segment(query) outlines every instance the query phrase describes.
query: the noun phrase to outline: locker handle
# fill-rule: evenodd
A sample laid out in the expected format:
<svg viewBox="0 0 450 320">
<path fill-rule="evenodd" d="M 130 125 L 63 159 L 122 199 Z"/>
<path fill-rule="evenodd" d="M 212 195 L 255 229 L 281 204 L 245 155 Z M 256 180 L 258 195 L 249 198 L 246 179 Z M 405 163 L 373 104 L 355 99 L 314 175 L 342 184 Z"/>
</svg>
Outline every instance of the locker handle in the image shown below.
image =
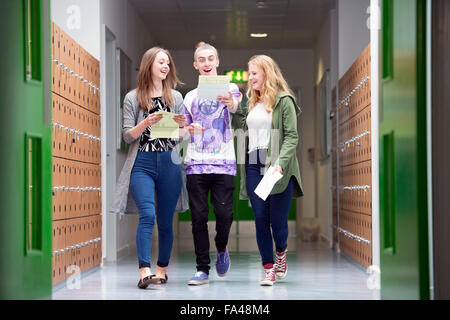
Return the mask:
<svg viewBox="0 0 450 320">
<path fill-rule="evenodd" d="M 394 132 L 392 131 L 388 134 L 383 135 L 383 176 L 383 189 L 384 197 L 382 206 L 384 223 L 383 224 L 384 235 L 383 240 L 385 253 L 391 255 L 395 255 L 396 248 L 395 243 L 395 170 L 394 166 L 395 162 L 394 151 Z"/>
<path fill-rule="evenodd" d="M 42 167 L 42 136 L 28 133 L 25 136 L 25 209 L 25 249 L 26 255 L 41 254 L 42 252 L 42 184 L 43 180 Z"/>
</svg>

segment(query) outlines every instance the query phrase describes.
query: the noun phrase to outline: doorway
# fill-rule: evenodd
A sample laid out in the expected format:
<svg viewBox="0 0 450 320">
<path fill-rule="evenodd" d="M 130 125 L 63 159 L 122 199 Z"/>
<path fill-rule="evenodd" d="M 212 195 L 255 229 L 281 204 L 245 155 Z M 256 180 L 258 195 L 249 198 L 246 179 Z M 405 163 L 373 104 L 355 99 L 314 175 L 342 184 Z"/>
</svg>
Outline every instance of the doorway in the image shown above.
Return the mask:
<svg viewBox="0 0 450 320">
<path fill-rule="evenodd" d="M 117 260 L 117 223 L 118 217 L 115 215 L 107 214 L 108 208 L 112 201 L 116 183 L 116 166 L 117 132 L 121 129 L 117 127 L 119 95 L 118 85 L 120 85 L 120 81 L 117 63 L 117 53 L 116 36 L 110 31 L 106 25 L 103 25 L 101 37 L 102 41 L 102 54 L 103 60 L 101 66 L 101 84 L 102 110 L 101 114 L 102 128 L 102 154 L 106 156 L 102 158 L 102 184 L 104 192 L 102 193 L 103 213 L 103 218 L 105 222 L 103 225 L 103 235 L 107 238 L 103 243 L 104 258 L 108 262 L 113 262 Z"/>
</svg>

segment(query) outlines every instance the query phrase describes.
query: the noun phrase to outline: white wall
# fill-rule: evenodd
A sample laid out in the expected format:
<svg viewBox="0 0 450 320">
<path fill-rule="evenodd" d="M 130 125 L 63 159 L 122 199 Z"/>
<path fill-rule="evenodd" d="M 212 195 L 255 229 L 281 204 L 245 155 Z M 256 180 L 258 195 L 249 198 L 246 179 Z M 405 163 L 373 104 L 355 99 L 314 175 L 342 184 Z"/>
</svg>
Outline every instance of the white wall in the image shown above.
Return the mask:
<svg viewBox="0 0 450 320">
<path fill-rule="evenodd" d="M 314 100 L 313 92 L 314 78 L 314 52 L 312 49 L 308 50 L 290 49 L 270 50 L 257 50 L 248 49 L 244 50 L 219 50 L 220 60 L 219 73 L 223 73 L 224 70 L 231 69 L 247 69 L 248 61 L 252 55 L 261 54 L 265 54 L 271 56 L 279 65 L 286 79 L 293 90 L 300 90 L 302 99 L 301 106 L 303 111 L 299 121 L 300 141 L 298 153 L 305 196 L 297 201 L 297 218 L 304 217 L 313 217 L 315 210 L 314 202 L 315 196 L 315 192 L 314 165 L 308 162 L 306 150 L 311 147 L 314 147 Z M 193 59 L 193 50 L 179 50 L 170 52 L 175 61 L 179 77 L 185 84 L 183 90 L 195 88 L 198 82 L 198 72 L 192 67 Z"/>
<path fill-rule="evenodd" d="M 341 78 L 354 62 L 368 44 L 370 40 L 370 31 L 366 24 L 370 16 L 367 11 L 370 5 L 370 0 L 338 0 L 339 44 L 339 78 Z"/>
<path fill-rule="evenodd" d="M 51 19 L 70 36 L 94 57 L 98 60 L 100 60 L 100 0 L 53 0 L 51 3 Z"/>
<path fill-rule="evenodd" d="M 146 50 L 154 45 L 154 41 L 149 31 L 135 9 L 128 1 L 118 0 L 100 0 L 99 22 L 102 29 L 104 24 L 114 35 L 116 39 L 116 46 L 122 50 L 131 60 L 132 68 L 132 87 L 137 86 L 137 70 L 140 65 L 141 59 Z M 135 238 L 138 221 L 138 215 L 126 216 L 115 216 L 116 222 L 108 225 L 115 226 L 116 240 L 115 244 L 117 252 L 117 258 L 128 254 L 135 251 Z M 116 178 L 118 178 L 126 157 L 126 153 L 118 150 L 112 157 L 115 157 L 116 171 Z M 113 123 L 108 123 L 107 126 L 116 126 L 114 130 L 121 130 L 121 128 L 117 128 L 117 120 Z M 105 139 L 116 139 L 116 135 L 106 135 Z M 108 211 L 109 204 L 105 202 L 103 210 Z M 114 188 L 114 186 L 109 185 L 105 188 Z"/>
<path fill-rule="evenodd" d="M 319 85 L 326 70 L 329 70 L 330 88 L 329 95 L 331 98 L 331 91 L 336 86 L 338 79 L 338 50 L 335 49 L 338 47 L 337 30 L 337 10 L 331 10 L 323 24 L 315 45 L 315 84 Z M 331 157 L 329 159 L 316 162 L 316 181 L 317 185 L 316 210 L 316 214 L 319 220 L 321 237 L 331 243 L 332 237 L 332 199 L 330 186 L 332 185 L 332 166 Z M 329 129 L 328 136 L 328 148 L 331 148 L 331 123 L 328 122 Z M 318 145 L 316 145 L 316 150 L 318 149 Z"/>
</svg>

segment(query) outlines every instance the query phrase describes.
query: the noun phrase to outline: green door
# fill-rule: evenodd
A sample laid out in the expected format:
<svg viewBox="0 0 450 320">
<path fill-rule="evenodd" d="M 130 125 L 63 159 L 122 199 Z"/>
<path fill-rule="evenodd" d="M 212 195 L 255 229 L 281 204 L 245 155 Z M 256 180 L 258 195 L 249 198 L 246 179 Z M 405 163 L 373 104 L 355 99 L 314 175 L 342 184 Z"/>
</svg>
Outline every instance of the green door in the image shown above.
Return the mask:
<svg viewBox="0 0 450 320">
<path fill-rule="evenodd" d="M 0 97 L 2 125 L 0 131 L 1 167 L 0 236 L 0 299 L 34 299 L 51 297 L 52 287 L 52 257 L 51 216 L 52 172 L 50 110 L 50 83 L 49 79 L 50 57 L 50 24 L 48 0 L 2 0 L 0 6 L 0 26 L 2 34 L 8 34 L 7 38 L 3 38 L 1 65 L 2 75 L 0 82 L 2 93 Z"/>
<path fill-rule="evenodd" d="M 380 109 L 380 229 L 381 297 L 389 299 L 429 299 L 427 212 L 426 113 L 426 64 L 425 43 L 426 9 L 425 0 L 383 0 L 383 66 L 382 105 Z"/>
</svg>

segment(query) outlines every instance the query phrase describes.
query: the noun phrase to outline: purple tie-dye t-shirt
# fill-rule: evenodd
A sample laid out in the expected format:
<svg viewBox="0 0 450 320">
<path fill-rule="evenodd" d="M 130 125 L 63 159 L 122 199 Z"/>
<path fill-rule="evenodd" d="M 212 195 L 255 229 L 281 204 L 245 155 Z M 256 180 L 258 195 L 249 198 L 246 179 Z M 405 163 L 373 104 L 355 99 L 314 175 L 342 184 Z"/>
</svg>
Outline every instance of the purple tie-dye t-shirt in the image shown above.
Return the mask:
<svg viewBox="0 0 450 320">
<path fill-rule="evenodd" d="M 184 101 L 185 113 L 187 117 L 187 125 L 193 123 L 197 123 L 206 129 L 202 134 L 192 136 L 189 142 L 185 160 L 186 174 L 221 174 L 236 175 L 236 160 L 234 148 L 233 133 L 231 126 L 231 115 L 227 107 L 218 101 L 208 100 L 199 100 L 197 96 L 197 89 L 189 92 L 186 96 Z M 234 84 L 230 84 L 230 90 L 235 97 L 239 99 L 239 88 Z"/>
</svg>

